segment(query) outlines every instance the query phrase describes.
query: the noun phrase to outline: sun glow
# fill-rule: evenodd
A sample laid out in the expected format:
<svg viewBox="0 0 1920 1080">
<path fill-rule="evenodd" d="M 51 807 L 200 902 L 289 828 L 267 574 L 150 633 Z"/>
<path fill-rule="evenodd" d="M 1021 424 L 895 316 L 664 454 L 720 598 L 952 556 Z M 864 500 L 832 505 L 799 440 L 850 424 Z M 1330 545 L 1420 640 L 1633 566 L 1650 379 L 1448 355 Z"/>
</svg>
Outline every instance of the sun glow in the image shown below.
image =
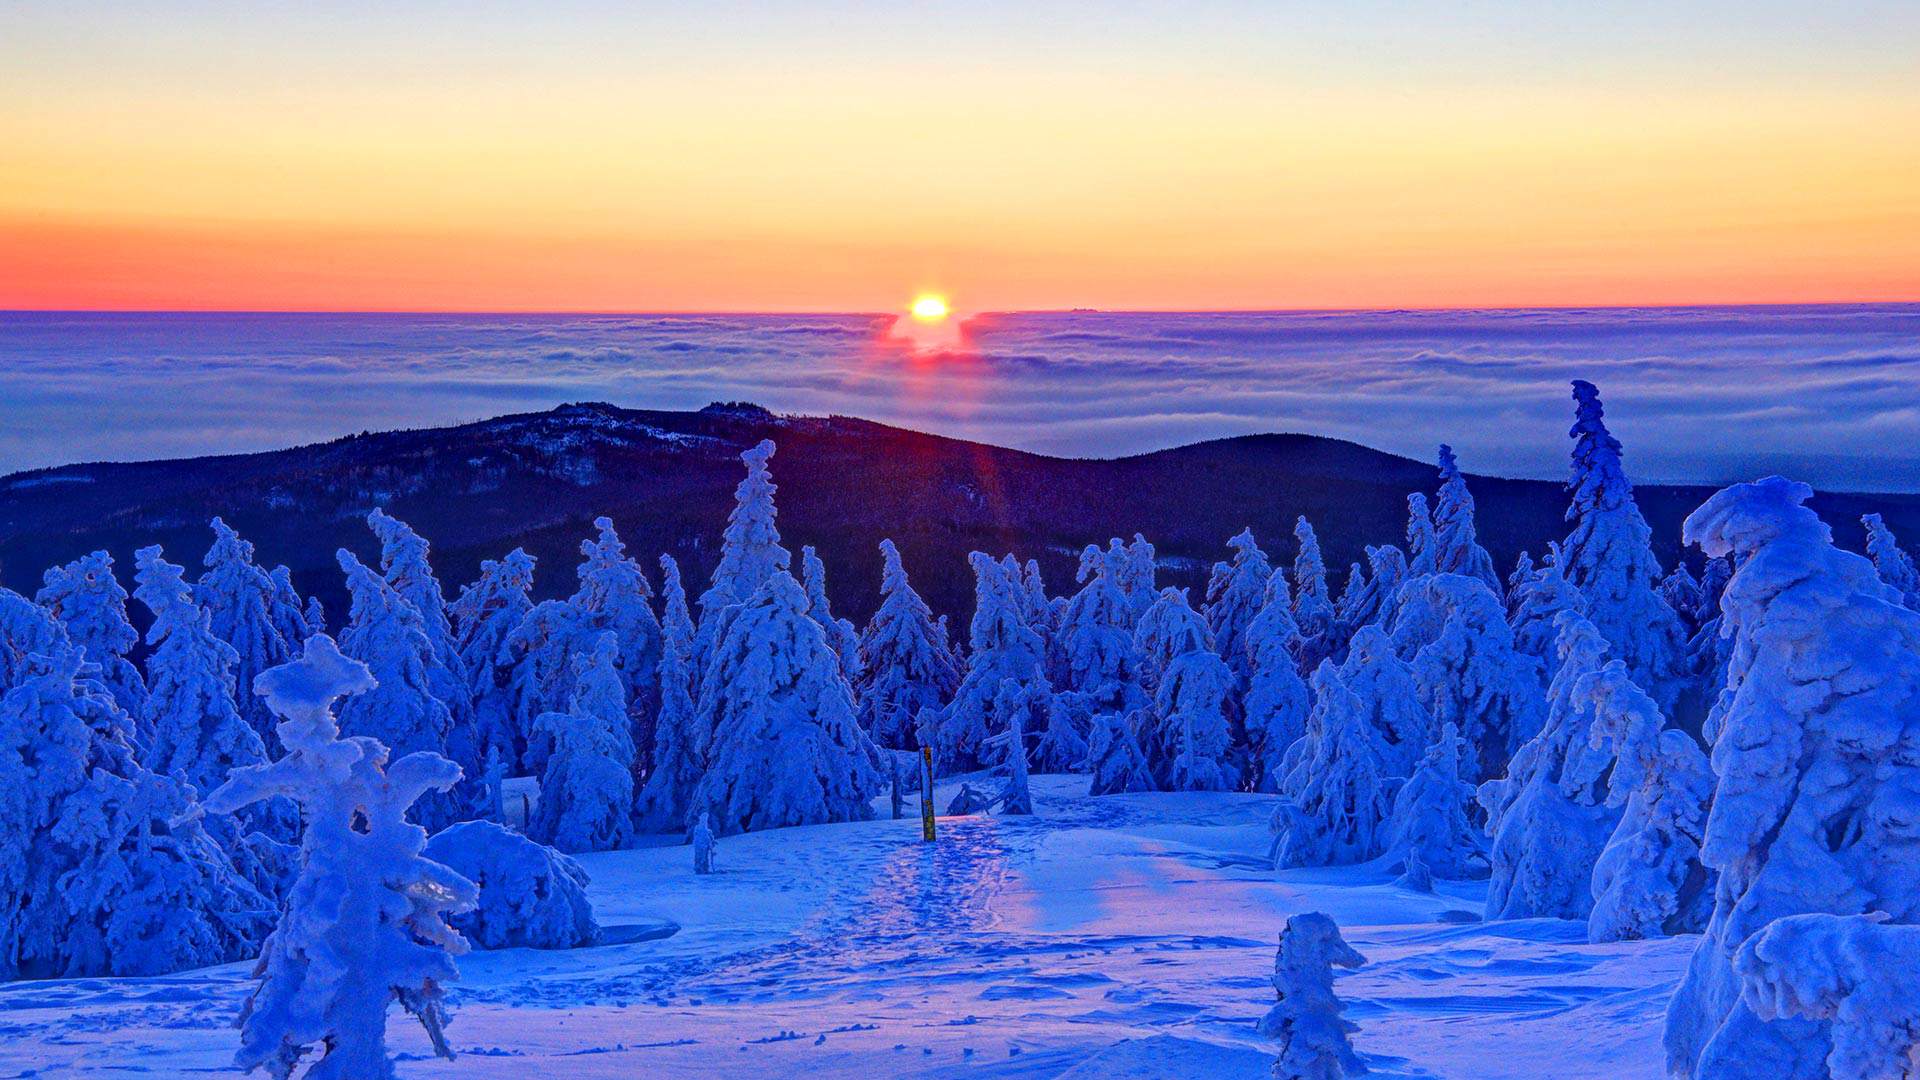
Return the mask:
<svg viewBox="0 0 1920 1080">
<path fill-rule="evenodd" d="M 946 302 L 940 297 L 932 295 L 925 295 L 920 297 L 915 301 L 911 310 L 914 317 L 929 320 L 945 318 L 949 312 Z"/>
</svg>

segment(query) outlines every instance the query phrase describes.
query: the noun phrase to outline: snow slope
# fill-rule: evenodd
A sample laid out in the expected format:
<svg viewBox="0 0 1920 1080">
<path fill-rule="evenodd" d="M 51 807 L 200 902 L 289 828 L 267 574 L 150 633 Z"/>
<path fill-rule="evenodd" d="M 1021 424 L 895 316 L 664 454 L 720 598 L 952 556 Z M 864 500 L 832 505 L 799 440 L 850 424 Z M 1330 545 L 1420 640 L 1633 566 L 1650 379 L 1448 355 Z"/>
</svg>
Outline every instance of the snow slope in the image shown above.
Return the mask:
<svg viewBox="0 0 1920 1080">
<path fill-rule="evenodd" d="M 461 959 L 450 1033 L 459 1061 L 434 1060 L 417 1024 L 390 1024 L 403 1078 L 594 1077 L 1023 1078 L 1266 1078 L 1274 1048 L 1254 1028 L 1269 1005 L 1276 935 L 1291 912 L 1326 911 L 1369 963 L 1335 982 L 1373 1076 L 1535 1080 L 1659 1077 L 1662 1012 L 1696 938 L 1587 946 L 1583 923 L 1548 920 L 1478 924 L 1485 886 L 1441 883 L 1437 896 L 1401 890 L 1379 866 L 1269 872 L 1266 861 L 1271 796 L 1173 792 L 1086 798 L 1084 777 L 1034 777 L 1035 817 L 941 819 L 938 844 L 923 846 L 914 818 L 777 830 L 722 839 L 713 876 L 694 876 L 690 849 L 679 844 L 581 856 L 607 943 L 581 950 L 476 952 Z M 0 984 L 0 1078 L 230 1075 L 248 963 L 163 977 Z"/>
</svg>

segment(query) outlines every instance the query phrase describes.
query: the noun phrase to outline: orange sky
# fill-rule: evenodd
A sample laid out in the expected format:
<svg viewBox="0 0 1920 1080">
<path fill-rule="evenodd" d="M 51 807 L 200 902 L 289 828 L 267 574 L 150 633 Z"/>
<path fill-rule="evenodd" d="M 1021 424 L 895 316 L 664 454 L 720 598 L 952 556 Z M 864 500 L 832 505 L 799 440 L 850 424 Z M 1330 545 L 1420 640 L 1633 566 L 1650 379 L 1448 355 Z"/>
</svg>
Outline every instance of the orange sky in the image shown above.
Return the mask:
<svg viewBox="0 0 1920 1080">
<path fill-rule="evenodd" d="M 371 55 L 342 28 L 238 28 L 143 27 L 180 40 L 145 45 L 136 22 L 80 25 L 48 6 L 0 60 L 0 308 L 488 310 L 897 310 L 923 289 L 948 293 L 959 311 L 1076 306 L 1156 309 L 1551 305 L 1920 300 L 1920 100 L 1915 77 L 1841 55 L 1798 58 L 1787 27 L 1753 72 L 1703 54 L 1697 74 L 1633 52 L 1535 71 L 1528 52 L 1479 58 L 1520 68 L 1511 79 L 1453 67 L 1407 76 L 1365 51 L 1321 65 L 1277 28 L 1271 55 L 1160 43 L 1153 30 L 1054 54 L 1043 27 L 1003 55 L 783 40 L 730 46 L 718 28 L 675 24 L 682 39 L 597 52 L 590 20 L 555 38 L 523 28 L 528 60 L 505 62 L 515 26 L 475 41 L 427 22 L 379 28 L 391 51 Z"/>
</svg>

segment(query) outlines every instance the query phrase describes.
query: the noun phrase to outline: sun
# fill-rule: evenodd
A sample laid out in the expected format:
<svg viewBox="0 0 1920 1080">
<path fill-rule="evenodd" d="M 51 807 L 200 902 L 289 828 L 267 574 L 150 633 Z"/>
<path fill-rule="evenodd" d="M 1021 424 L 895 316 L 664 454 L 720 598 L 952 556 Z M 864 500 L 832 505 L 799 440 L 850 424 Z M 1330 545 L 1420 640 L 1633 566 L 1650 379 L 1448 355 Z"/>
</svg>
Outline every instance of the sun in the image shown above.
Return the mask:
<svg viewBox="0 0 1920 1080">
<path fill-rule="evenodd" d="M 911 311 L 914 317 L 924 319 L 941 319 L 948 315 L 949 309 L 943 298 L 932 295 L 923 295 L 914 302 Z"/>
</svg>

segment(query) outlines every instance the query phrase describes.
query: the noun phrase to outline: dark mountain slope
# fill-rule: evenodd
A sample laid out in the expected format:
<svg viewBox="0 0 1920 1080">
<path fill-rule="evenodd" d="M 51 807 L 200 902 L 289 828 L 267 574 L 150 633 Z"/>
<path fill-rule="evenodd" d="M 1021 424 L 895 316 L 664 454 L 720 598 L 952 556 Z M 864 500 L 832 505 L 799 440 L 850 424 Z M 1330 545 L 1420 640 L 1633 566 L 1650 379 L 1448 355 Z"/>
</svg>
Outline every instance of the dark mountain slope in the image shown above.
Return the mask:
<svg viewBox="0 0 1920 1080">
<path fill-rule="evenodd" d="M 677 556 L 696 597 L 715 558 L 745 446 L 773 437 L 781 526 L 789 546 L 818 545 L 840 613 L 863 619 L 877 600 L 878 540 L 892 535 L 928 601 L 960 623 L 971 611 L 971 576 L 963 556 L 974 548 L 1038 558 L 1053 591 L 1068 589 L 1081 546 L 1144 532 L 1168 562 L 1162 580 L 1198 587 L 1230 535 L 1249 526 L 1275 560 L 1291 560 L 1293 521 L 1303 513 L 1315 524 L 1337 586 L 1365 543 L 1401 542 L 1407 493 L 1434 489 L 1433 467 L 1337 440 L 1300 435 L 1249 435 L 1116 460 L 1059 459 L 897 429 L 852 418 L 777 417 L 753 406 L 714 407 L 695 413 L 638 411 L 583 404 L 444 429 L 379 433 L 269 453 L 141 463 L 80 465 L 0 477 L 0 583 L 31 594 L 44 567 L 105 546 L 127 571 L 136 546 L 161 542 L 171 558 L 196 567 L 210 540 L 207 519 L 220 514 L 256 543 L 263 565 L 288 564 L 302 590 L 320 594 L 337 621 L 344 596 L 332 551 L 344 545 L 369 558 L 376 548 L 361 518 L 375 504 L 410 522 L 434 544 L 439 572 L 450 593 L 475 576 L 479 562 L 521 545 L 540 559 L 539 590 L 546 597 L 571 592 L 578 545 L 601 513 L 613 518 L 633 553 L 650 563 L 662 551 Z M 1564 493 L 1557 483 L 1473 477 L 1481 536 L 1504 573 L 1517 553 L 1564 535 Z M 1816 502 L 1843 545 L 1860 546 L 1859 514 L 1879 509 L 1902 536 L 1920 540 L 1920 497 L 1835 495 Z M 1665 563 L 1677 557 L 1679 521 L 1710 489 L 1645 486 L 1638 490 Z"/>
</svg>

